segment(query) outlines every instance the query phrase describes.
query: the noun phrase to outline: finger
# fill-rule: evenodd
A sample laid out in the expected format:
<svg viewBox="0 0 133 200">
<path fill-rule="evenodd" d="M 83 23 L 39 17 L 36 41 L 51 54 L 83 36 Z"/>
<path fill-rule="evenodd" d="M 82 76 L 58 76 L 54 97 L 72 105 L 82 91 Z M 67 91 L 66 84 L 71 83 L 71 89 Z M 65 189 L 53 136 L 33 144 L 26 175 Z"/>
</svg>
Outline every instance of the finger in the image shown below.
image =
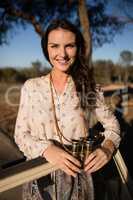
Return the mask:
<svg viewBox="0 0 133 200">
<path fill-rule="evenodd" d="M 65 159 L 66 158 L 76 165 L 80 167 L 81 167 L 81 165 L 80 161 L 75 158 L 71 155 L 65 152 L 64 155 Z"/>
<path fill-rule="evenodd" d="M 93 172 L 99 169 L 105 165 L 108 161 L 107 157 L 104 155 L 103 157 L 99 156 L 98 158 L 98 155 L 96 159 L 95 160 L 95 164 L 93 160 L 93 162 L 88 164 L 85 169 L 87 171 L 89 171 L 89 173 Z"/>
<path fill-rule="evenodd" d="M 80 173 L 81 171 L 78 167 L 68 160 L 65 160 L 64 164 L 65 162 L 65 166 L 66 165 L 73 171 Z"/>
<path fill-rule="evenodd" d="M 93 167 L 94 165 L 95 167 L 95 165 L 98 161 L 98 157 L 97 159 L 96 157 L 92 160 L 86 165 L 85 166 L 84 170 L 87 171 Z"/>
<path fill-rule="evenodd" d="M 73 171 L 68 167 L 64 164 L 61 168 L 65 173 L 71 176 L 76 177 L 77 173 L 76 173 Z"/>
<path fill-rule="evenodd" d="M 88 163 L 86 164 L 88 165 L 86 165 L 84 170 L 87 171 L 97 164 L 97 163 L 102 162 L 103 162 L 107 159 L 106 158 L 105 156 L 101 156 L 97 153 L 95 154 L 96 156 L 92 159 L 94 160 L 92 160 Z"/>
<path fill-rule="evenodd" d="M 96 156 L 96 152 L 95 151 L 91 153 L 86 159 L 84 164 L 86 165 L 93 160 Z"/>
<path fill-rule="evenodd" d="M 106 156 L 107 158 L 107 155 L 103 152 L 101 148 L 99 148 L 97 149 L 91 153 L 85 161 L 85 165 L 86 165 L 90 162 L 96 157 L 98 156 L 98 157 L 102 158 Z"/>
<path fill-rule="evenodd" d="M 93 167 L 86 171 L 89 173 L 92 173 L 98 170 L 103 167 L 106 163 L 107 162 L 100 161 L 94 165 L 93 166 Z"/>
<path fill-rule="evenodd" d="M 109 158 L 105 152 L 100 149 L 97 149 L 96 154 L 96 155 L 99 160 L 102 160 L 105 161 L 103 160 L 108 161 L 109 159 Z"/>
</svg>

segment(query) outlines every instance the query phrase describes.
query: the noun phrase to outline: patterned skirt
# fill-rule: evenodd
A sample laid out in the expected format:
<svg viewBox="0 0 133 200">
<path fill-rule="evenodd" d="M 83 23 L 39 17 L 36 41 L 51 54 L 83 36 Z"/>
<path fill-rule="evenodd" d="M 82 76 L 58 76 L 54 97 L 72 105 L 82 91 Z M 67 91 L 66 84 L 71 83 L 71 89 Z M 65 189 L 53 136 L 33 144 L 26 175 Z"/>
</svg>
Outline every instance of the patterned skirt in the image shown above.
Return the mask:
<svg viewBox="0 0 133 200">
<path fill-rule="evenodd" d="M 92 177 L 86 173 L 84 171 L 79 174 L 78 174 L 76 178 L 73 177 L 68 175 L 61 170 L 57 170 L 57 171 L 53 173 L 39 179 L 23 185 L 23 200 L 94 200 L 94 191 Z"/>
<path fill-rule="evenodd" d="M 129 197 L 125 191 L 125 186 L 122 182 L 121 179 L 117 173 L 115 175 L 115 170 L 109 170 L 109 171 L 104 168 L 104 169 L 99 171 L 99 172 L 93 174 L 92 176 L 88 174 L 83 171 L 82 173 L 78 174 L 76 178 L 67 175 L 67 174 L 60 170 L 34 181 L 27 183 L 23 185 L 23 200 L 126 200 L 124 199 L 129 200 L 133 199 Z"/>
</svg>

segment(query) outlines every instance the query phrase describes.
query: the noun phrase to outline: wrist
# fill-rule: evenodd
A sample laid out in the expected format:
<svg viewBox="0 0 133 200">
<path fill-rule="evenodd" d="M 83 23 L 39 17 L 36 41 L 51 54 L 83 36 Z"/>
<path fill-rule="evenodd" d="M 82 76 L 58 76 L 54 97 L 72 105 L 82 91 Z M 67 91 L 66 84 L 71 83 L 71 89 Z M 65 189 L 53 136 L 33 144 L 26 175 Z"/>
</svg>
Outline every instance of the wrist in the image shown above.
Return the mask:
<svg viewBox="0 0 133 200">
<path fill-rule="evenodd" d="M 116 149 L 114 143 L 110 140 L 106 140 L 102 145 L 101 147 L 104 152 L 109 156 L 113 156 L 114 153 Z"/>
<path fill-rule="evenodd" d="M 52 143 L 50 143 L 47 148 L 43 151 L 42 156 L 43 157 L 45 158 L 47 155 L 47 154 L 51 148 L 54 144 Z"/>
</svg>

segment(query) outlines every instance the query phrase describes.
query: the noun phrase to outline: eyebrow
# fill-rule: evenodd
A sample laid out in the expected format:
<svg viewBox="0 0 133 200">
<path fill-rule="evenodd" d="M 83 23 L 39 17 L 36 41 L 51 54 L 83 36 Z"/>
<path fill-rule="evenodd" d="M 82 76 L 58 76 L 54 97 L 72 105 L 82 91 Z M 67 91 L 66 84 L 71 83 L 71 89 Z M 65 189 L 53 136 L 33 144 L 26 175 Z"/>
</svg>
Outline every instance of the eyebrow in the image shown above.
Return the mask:
<svg viewBox="0 0 133 200">
<path fill-rule="evenodd" d="M 49 41 L 48 45 L 60 45 L 58 43 L 50 42 Z M 76 42 L 72 42 L 74 41 L 70 42 L 64 45 L 68 45 L 72 44 L 76 45 Z"/>
</svg>

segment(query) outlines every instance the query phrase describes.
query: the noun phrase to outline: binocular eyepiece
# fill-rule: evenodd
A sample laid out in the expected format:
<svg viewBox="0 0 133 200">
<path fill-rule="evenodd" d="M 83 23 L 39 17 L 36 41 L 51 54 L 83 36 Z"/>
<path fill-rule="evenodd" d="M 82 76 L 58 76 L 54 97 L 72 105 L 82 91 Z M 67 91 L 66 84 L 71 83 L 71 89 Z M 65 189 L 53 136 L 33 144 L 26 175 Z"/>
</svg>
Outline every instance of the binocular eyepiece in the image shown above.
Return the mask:
<svg viewBox="0 0 133 200">
<path fill-rule="evenodd" d="M 82 137 L 78 140 L 73 139 L 72 142 L 72 155 L 76 158 L 81 162 L 82 168 L 83 168 L 84 161 L 93 150 L 94 148 L 94 141 L 89 138 L 84 138 Z"/>
</svg>

